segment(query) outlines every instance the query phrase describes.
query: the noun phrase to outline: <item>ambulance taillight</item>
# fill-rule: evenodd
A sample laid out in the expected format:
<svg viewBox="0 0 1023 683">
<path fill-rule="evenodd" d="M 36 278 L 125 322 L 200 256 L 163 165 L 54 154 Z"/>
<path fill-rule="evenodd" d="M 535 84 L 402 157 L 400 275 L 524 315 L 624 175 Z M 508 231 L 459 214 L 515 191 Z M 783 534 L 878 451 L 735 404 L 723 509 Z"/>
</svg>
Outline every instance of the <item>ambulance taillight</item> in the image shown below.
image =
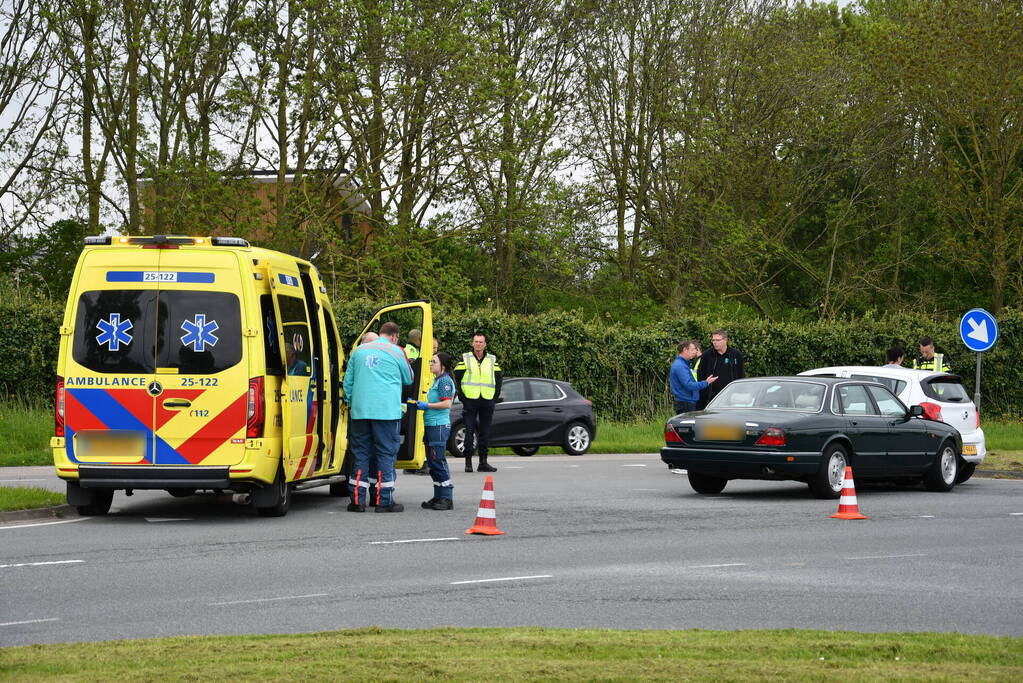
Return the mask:
<svg viewBox="0 0 1023 683">
<path fill-rule="evenodd" d="M 65 437 L 65 395 L 64 378 L 59 376 L 56 378 L 55 399 L 55 424 L 54 433 L 56 437 Z"/>
<path fill-rule="evenodd" d="M 258 377 L 250 378 L 247 399 L 247 425 L 246 434 L 247 438 L 261 438 L 264 432 L 265 412 L 264 377 Z"/>
</svg>

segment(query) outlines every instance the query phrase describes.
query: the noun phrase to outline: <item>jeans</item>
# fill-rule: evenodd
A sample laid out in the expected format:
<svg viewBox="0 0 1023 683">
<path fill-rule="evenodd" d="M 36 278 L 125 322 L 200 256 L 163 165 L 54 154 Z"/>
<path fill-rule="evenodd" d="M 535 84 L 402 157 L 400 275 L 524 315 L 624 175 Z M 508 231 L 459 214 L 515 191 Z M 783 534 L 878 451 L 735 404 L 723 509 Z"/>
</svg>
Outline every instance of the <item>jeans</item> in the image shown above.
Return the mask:
<svg viewBox="0 0 1023 683">
<path fill-rule="evenodd" d="M 450 432 L 450 425 L 438 425 L 434 426 L 426 425 L 425 430 L 425 439 L 427 447 L 426 454 L 426 462 L 432 479 L 434 483 L 434 498 L 451 500 L 453 496 L 453 488 L 445 454 L 446 447 Z"/>
<path fill-rule="evenodd" d="M 677 401 L 677 399 L 674 403 L 674 409 L 676 414 L 694 411 L 696 410 L 696 401 Z"/>
<path fill-rule="evenodd" d="M 354 460 L 349 486 L 352 503 L 387 506 L 392 504 L 395 474 L 395 460 L 400 441 L 399 430 L 400 420 L 385 420 L 351 419 L 349 427 L 349 440 Z M 368 500 L 371 485 L 376 486 L 376 500 Z"/>
<path fill-rule="evenodd" d="M 465 437 L 463 451 L 464 456 L 470 459 L 477 449 L 481 458 L 485 460 L 488 453 L 488 442 L 495 404 L 494 400 L 480 399 L 465 399 L 463 403 L 463 417 L 465 428 Z"/>
</svg>

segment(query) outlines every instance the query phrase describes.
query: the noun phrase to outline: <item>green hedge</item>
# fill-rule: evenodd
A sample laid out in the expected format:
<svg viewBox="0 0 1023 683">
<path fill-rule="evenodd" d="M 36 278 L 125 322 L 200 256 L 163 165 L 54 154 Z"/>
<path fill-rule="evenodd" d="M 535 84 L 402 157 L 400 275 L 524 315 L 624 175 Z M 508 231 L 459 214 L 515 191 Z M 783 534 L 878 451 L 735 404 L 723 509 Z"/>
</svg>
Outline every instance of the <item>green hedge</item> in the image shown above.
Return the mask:
<svg viewBox="0 0 1023 683">
<path fill-rule="evenodd" d="M 884 352 L 892 343 L 901 343 L 913 354 L 920 336 L 933 336 L 973 394 L 975 354 L 967 352 L 959 338 L 958 318 L 937 319 L 926 315 L 896 314 L 808 324 L 776 323 L 764 320 L 720 321 L 693 315 L 638 328 L 588 320 L 569 312 L 551 312 L 528 317 L 485 309 L 460 313 L 436 309 L 435 330 L 443 348 L 455 356 L 469 350 L 472 332 L 485 331 L 506 375 L 536 375 L 567 380 L 593 401 L 598 414 L 611 418 L 647 417 L 668 411 L 670 402 L 665 379 L 679 339 L 696 337 L 709 347 L 709 330 L 721 326 L 729 330 L 732 344 L 745 354 L 747 375 L 786 375 L 821 366 L 854 364 L 881 365 Z M 0 390 L 32 400 L 51 400 L 56 358 L 56 346 L 63 305 L 40 297 L 0 290 L 0 309 L 7 324 L 0 326 Z M 1023 414 L 1023 370 L 1019 365 L 1023 311 L 1008 310 L 999 315 L 1000 339 L 993 350 L 985 354 L 982 408 L 986 415 L 1003 416 Z M 339 329 L 350 343 L 377 306 L 370 301 L 360 300 L 335 303 Z"/>
</svg>

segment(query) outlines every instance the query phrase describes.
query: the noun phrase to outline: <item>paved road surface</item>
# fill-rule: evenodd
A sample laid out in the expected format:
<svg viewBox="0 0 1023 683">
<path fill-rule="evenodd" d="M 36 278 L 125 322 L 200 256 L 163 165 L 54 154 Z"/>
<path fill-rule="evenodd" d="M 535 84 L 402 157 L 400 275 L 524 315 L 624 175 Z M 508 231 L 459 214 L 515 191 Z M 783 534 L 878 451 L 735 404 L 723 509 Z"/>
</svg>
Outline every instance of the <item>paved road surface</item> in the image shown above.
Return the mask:
<svg viewBox="0 0 1023 683">
<path fill-rule="evenodd" d="M 482 489 L 482 475 L 455 472 L 456 509 L 451 512 L 422 511 L 417 504 L 431 495 L 428 477 L 399 476 L 397 497 L 409 507 L 404 514 L 350 514 L 322 488 L 295 495 L 292 511 L 282 519 L 264 519 L 222 497 L 172 498 L 161 492 L 117 493 L 110 516 L 0 524 L 0 645 L 180 635 L 300 632 L 352 627 L 516 626 L 682 629 L 814 628 L 871 631 L 931 631 L 1023 635 L 1023 481 L 975 479 L 947 494 L 880 486 L 858 486 L 860 508 L 870 520 L 854 522 L 829 519 L 838 503 L 811 499 L 804 484 L 778 482 L 731 482 L 721 495 L 697 496 L 684 477 L 669 473 L 656 457 L 647 455 L 499 457 L 495 482 L 499 537 L 468 536 Z M 21 468 L 0 472 L 0 480 L 62 488 L 48 468 Z"/>
</svg>

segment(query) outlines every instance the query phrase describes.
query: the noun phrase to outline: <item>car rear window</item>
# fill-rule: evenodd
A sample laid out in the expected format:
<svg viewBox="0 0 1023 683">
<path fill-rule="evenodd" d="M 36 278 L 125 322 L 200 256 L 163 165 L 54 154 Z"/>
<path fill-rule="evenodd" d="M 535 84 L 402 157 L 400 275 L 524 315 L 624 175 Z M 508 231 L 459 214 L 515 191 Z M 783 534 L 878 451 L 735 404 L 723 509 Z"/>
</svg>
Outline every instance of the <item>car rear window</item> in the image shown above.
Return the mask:
<svg viewBox="0 0 1023 683">
<path fill-rule="evenodd" d="M 826 388 L 821 384 L 784 380 L 744 380 L 729 384 L 712 401 L 708 407 L 717 408 L 758 408 L 790 410 L 809 412 L 816 412 L 821 409 Z"/>
<path fill-rule="evenodd" d="M 851 374 L 850 377 L 852 378 L 876 382 L 885 386 L 895 395 L 900 395 L 907 385 L 907 381 L 899 380 L 894 378 L 862 374 Z"/>
<path fill-rule="evenodd" d="M 530 386 L 531 396 L 532 400 L 556 400 L 561 399 L 563 395 L 559 388 L 554 383 L 544 381 L 530 380 Z"/>
<path fill-rule="evenodd" d="M 180 290 L 169 291 L 145 290 L 104 290 L 84 292 L 79 297 L 72 351 L 74 361 L 93 371 L 104 373 L 153 373 L 156 367 L 173 367 L 183 374 L 213 374 L 234 366 L 241 360 L 241 325 L 239 298 L 233 293 Z"/>
<path fill-rule="evenodd" d="M 525 400 L 525 382 L 517 380 L 502 382 L 501 396 L 505 402 L 520 402 Z"/>
<path fill-rule="evenodd" d="M 960 378 L 949 376 L 938 377 L 924 381 L 921 385 L 925 395 L 933 399 L 946 402 L 968 402 L 971 400 Z"/>
</svg>

